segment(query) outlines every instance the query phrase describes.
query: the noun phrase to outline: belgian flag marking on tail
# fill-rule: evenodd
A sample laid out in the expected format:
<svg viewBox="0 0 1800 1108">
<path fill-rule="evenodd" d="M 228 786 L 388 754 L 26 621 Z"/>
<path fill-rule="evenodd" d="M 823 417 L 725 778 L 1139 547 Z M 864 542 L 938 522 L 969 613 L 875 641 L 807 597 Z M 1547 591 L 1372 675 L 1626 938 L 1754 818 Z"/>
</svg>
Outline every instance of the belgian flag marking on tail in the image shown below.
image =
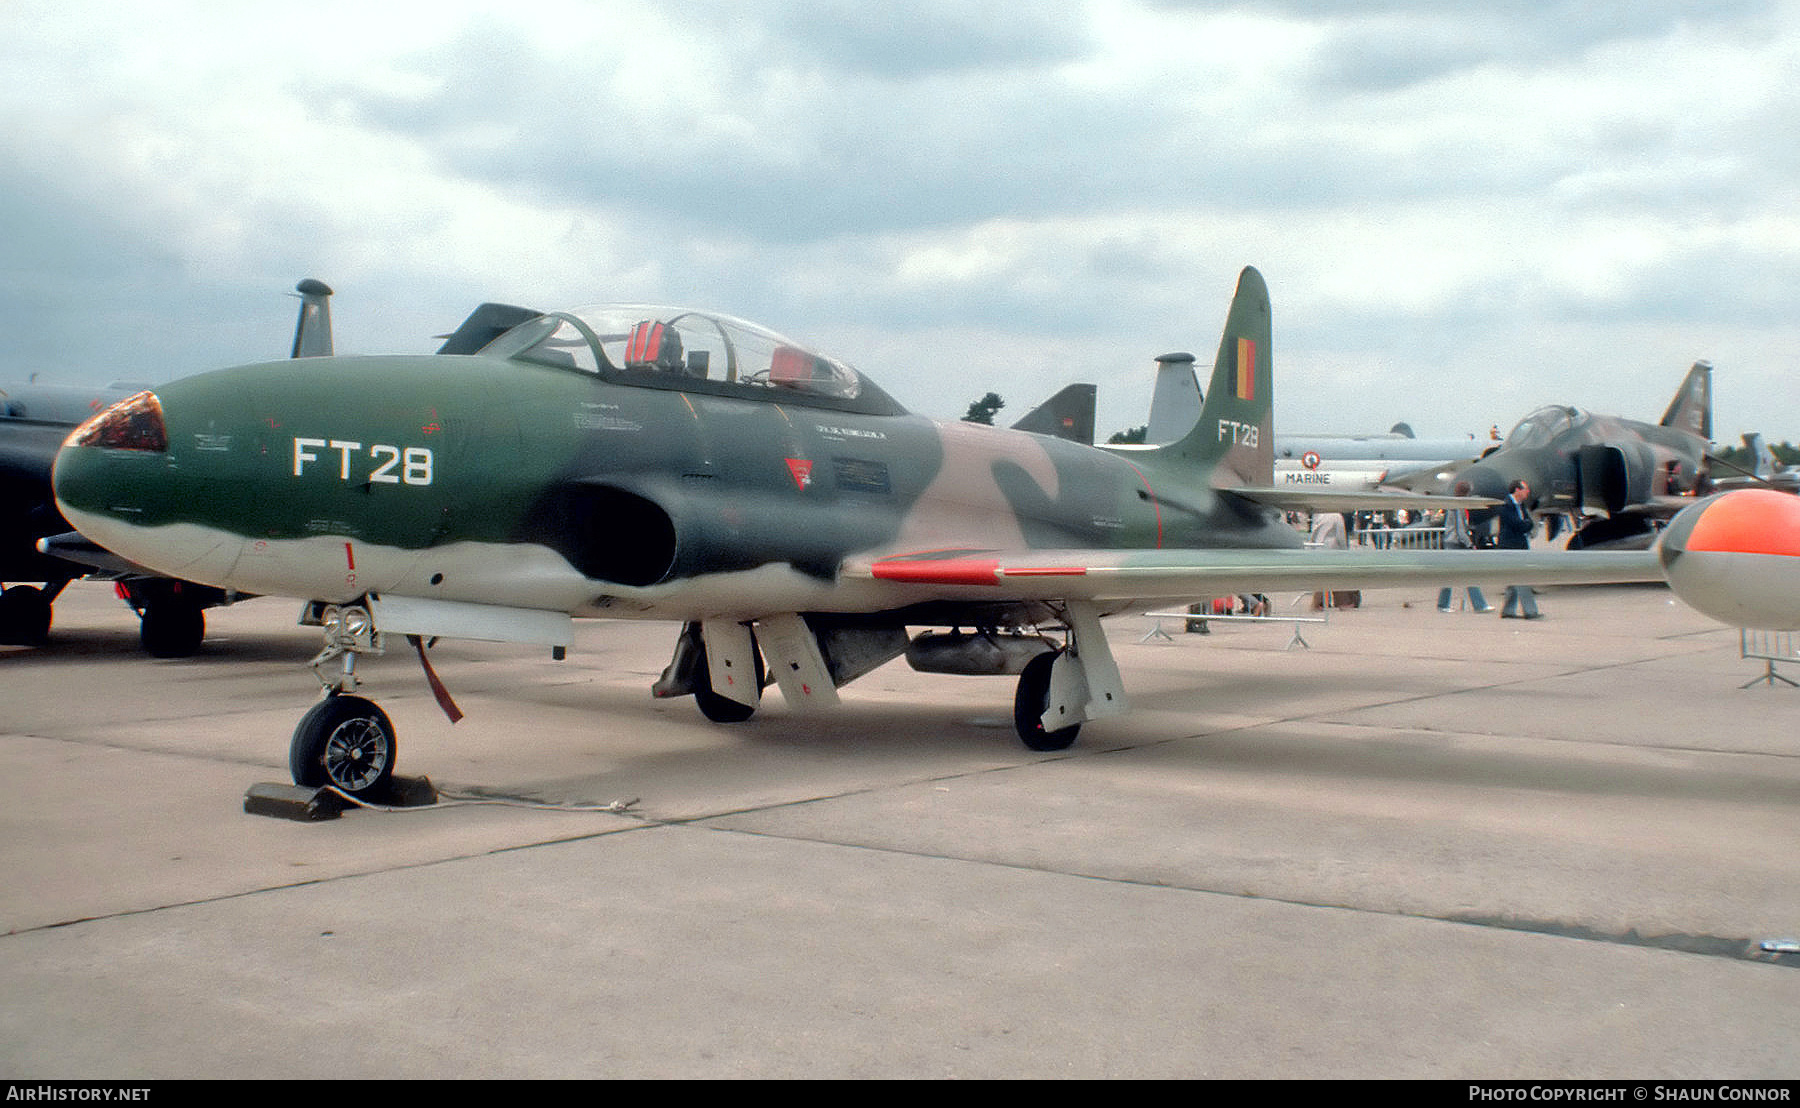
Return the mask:
<svg viewBox="0 0 1800 1108">
<path fill-rule="evenodd" d="M 1251 338 L 1239 337 L 1236 344 L 1235 375 L 1235 394 L 1237 399 L 1247 401 L 1255 401 L 1256 355 L 1256 342 Z"/>
</svg>

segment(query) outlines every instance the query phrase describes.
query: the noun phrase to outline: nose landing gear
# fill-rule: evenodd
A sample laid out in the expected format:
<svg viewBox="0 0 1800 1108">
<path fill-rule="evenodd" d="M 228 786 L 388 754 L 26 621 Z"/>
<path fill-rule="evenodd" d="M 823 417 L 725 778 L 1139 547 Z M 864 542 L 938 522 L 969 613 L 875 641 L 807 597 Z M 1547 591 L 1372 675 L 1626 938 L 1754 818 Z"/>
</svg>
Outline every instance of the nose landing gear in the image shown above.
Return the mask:
<svg viewBox="0 0 1800 1108">
<path fill-rule="evenodd" d="M 393 727 L 385 713 L 374 703 L 357 695 L 331 694 L 308 711 L 296 727 L 290 749 L 290 771 L 296 784 L 308 787 L 333 786 L 354 797 L 362 798 L 382 793 L 392 779 L 396 750 Z"/>
<path fill-rule="evenodd" d="M 289 767 L 295 784 L 306 787 L 332 786 L 360 800 L 384 794 L 392 779 L 397 749 L 393 724 L 374 702 L 348 692 L 358 684 L 354 666 L 358 655 L 376 656 L 385 653 L 384 639 L 367 609 L 359 605 L 325 607 L 318 616 L 325 634 L 325 647 L 310 663 L 325 689 L 326 697 L 310 709 L 297 724 L 289 750 Z M 334 662 L 342 664 L 335 674 L 325 669 Z"/>
</svg>

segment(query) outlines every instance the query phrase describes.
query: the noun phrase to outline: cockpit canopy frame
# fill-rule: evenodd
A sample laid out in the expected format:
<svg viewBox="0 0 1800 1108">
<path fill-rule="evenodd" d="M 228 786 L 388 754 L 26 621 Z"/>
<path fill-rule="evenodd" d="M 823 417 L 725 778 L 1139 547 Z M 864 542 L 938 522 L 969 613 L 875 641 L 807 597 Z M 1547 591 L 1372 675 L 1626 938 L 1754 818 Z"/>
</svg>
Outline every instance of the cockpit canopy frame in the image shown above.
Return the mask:
<svg viewBox="0 0 1800 1108">
<path fill-rule="evenodd" d="M 1510 449 L 1533 449 L 1547 446 L 1570 429 L 1585 421 L 1588 415 L 1580 409 L 1561 405 L 1550 405 L 1535 410 L 1519 421 L 1504 439 L 1504 446 Z"/>
<path fill-rule="evenodd" d="M 618 304 L 549 313 L 524 323 L 500 336 L 484 350 L 485 354 L 589 373 L 615 384 L 673 390 L 871 414 L 900 414 L 905 410 L 852 366 L 807 348 L 771 330 L 728 315 L 667 306 Z"/>
</svg>

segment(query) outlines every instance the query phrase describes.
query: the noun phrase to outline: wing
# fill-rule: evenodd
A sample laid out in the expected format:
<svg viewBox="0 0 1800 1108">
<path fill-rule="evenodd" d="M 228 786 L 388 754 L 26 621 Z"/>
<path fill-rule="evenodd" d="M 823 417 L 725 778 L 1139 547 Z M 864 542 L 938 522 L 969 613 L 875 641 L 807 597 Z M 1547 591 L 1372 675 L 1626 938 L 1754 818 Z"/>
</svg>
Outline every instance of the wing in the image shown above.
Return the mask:
<svg viewBox="0 0 1800 1108">
<path fill-rule="evenodd" d="M 1656 495 L 1643 502 L 1627 505 L 1613 515 L 1638 515 L 1661 519 L 1671 518 L 1685 508 L 1697 503 L 1699 498 L 1693 496 L 1671 495 Z"/>
<path fill-rule="evenodd" d="M 1418 510 L 1436 511 L 1451 508 L 1485 509 L 1497 506 L 1499 501 L 1482 497 L 1462 497 L 1380 489 L 1367 490 L 1331 489 L 1316 486 L 1297 485 L 1289 487 L 1233 487 L 1225 491 L 1270 508 L 1284 511 L 1331 512 Z"/>
<path fill-rule="evenodd" d="M 1244 592 L 1336 590 L 1405 586 L 1522 585 L 1659 582 L 1664 578 L 1654 552 L 1474 551 L 1179 550 L 1127 551 L 1091 549 L 1024 551 L 960 549 L 913 552 L 851 560 L 842 568 L 844 577 L 887 583 L 908 599 L 1017 601 L 1089 600 L 1122 607 L 1133 601 L 1196 599 Z"/>
</svg>

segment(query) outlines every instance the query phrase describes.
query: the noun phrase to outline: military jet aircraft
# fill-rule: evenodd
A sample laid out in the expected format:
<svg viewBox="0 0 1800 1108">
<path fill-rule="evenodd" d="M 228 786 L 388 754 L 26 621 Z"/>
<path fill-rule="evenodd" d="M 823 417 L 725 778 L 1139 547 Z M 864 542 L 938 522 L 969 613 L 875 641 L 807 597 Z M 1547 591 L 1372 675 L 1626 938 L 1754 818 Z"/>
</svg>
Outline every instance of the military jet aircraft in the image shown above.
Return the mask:
<svg viewBox="0 0 1800 1108">
<path fill-rule="evenodd" d="M 1760 433 L 1747 433 L 1742 436 L 1745 448 L 1751 459 L 1751 469 L 1744 469 L 1718 456 L 1711 457 L 1713 465 L 1710 487 L 1715 491 L 1729 491 L 1741 488 L 1767 488 L 1790 492 L 1800 492 L 1800 466 L 1784 466 Z M 1720 469 L 1729 471 L 1721 475 Z"/>
<path fill-rule="evenodd" d="M 1532 511 L 1550 519 L 1552 538 L 1562 515 L 1583 510 L 1604 513 L 1575 532 L 1568 541 L 1569 549 L 1591 549 L 1611 545 L 1649 546 L 1655 520 L 1666 519 L 1693 502 L 1693 495 L 1703 484 L 1711 434 L 1711 365 L 1703 360 L 1693 365 L 1657 426 L 1557 405 L 1540 408 L 1516 424 L 1499 448 L 1457 474 L 1452 486 L 1457 494 L 1504 498 L 1513 480 L 1525 480 L 1533 491 Z"/>
<path fill-rule="evenodd" d="M 75 579 L 94 575 L 114 580 L 120 596 L 140 617 L 140 639 L 147 652 L 158 657 L 184 657 L 197 650 L 205 634 L 204 609 L 232 601 L 233 595 L 221 589 L 156 575 L 76 535 L 57 511 L 52 499 L 51 470 L 58 449 L 75 424 L 144 389 L 144 385 L 119 383 L 99 387 L 29 383 L 0 390 L 0 582 L 15 582 L 0 592 L 0 644 L 39 645 L 49 636 L 55 598 Z M 329 356 L 334 351 L 328 305 L 332 290 L 321 282 L 307 278 L 295 288 L 302 299 L 291 356 L 296 358 Z"/>
<path fill-rule="evenodd" d="M 1067 748 L 1084 722 L 1124 712 L 1128 702 L 1100 618 L 1158 603 L 1255 590 L 1375 587 L 1379 585 L 1660 580 L 1650 555 L 1320 552 L 1308 550 L 1280 512 L 1301 502 L 1272 483 L 1271 306 L 1262 276 L 1242 271 L 1199 419 L 1182 439 L 1159 448 L 1093 448 L 1055 437 L 915 416 L 853 367 L 751 323 L 714 313 L 639 305 L 532 314 L 472 354 L 315 359 L 302 374 L 253 365 L 201 375 L 142 393 L 82 425 L 57 457 L 57 506 L 86 536 L 143 565 L 226 589 L 303 599 L 327 644 L 313 664 L 327 695 L 299 721 L 289 751 L 295 782 L 365 795 L 382 790 L 394 767 L 395 732 L 380 706 L 354 694 L 357 659 L 382 653 L 390 636 L 407 636 L 450 718 L 457 710 L 429 663 L 425 641 L 438 636 L 568 647 L 573 616 L 678 621 L 683 625 L 655 696 L 694 696 L 705 717 L 723 723 L 750 718 L 771 678 L 795 712 L 835 705 L 841 685 L 900 655 L 925 672 L 1017 675 L 1013 712 L 1020 739 L 1037 751 Z"/>
</svg>

